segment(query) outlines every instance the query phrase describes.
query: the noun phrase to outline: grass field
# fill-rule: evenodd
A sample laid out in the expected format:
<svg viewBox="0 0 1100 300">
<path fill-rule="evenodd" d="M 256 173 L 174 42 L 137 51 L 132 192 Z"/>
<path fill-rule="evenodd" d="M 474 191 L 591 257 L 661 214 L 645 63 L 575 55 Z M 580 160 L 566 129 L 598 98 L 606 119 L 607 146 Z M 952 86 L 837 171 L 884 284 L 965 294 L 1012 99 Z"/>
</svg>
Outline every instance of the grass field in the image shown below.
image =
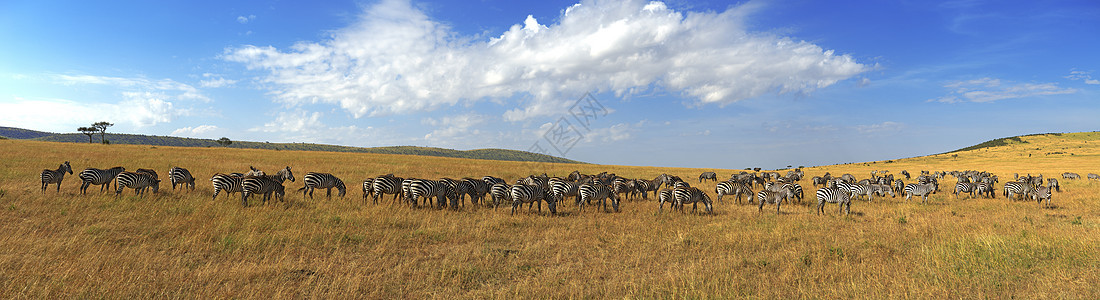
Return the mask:
<svg viewBox="0 0 1100 300">
<path fill-rule="evenodd" d="M 560 206 L 556 217 L 524 208 L 513 217 L 507 208 L 466 208 L 456 212 L 363 202 L 358 184 L 365 178 L 387 173 L 423 178 L 495 175 L 511 181 L 534 172 L 563 176 L 577 168 L 584 173 L 612 172 L 627 177 L 652 178 L 661 173 L 678 175 L 693 183 L 701 171 L 716 171 L 721 179 L 741 170 L 716 170 L 512 162 L 375 154 L 77 144 L 0 139 L 0 225 L 0 298 L 446 298 L 928 298 L 1100 298 L 1100 180 L 1062 180 L 1063 192 L 1054 194 L 1054 208 L 1044 209 L 1034 202 L 998 199 L 954 199 L 950 193 L 939 192 L 925 204 L 900 197 L 853 202 L 851 216 L 838 215 L 835 205 L 826 206 L 826 215 L 816 216 L 810 201 L 782 207 L 782 214 L 729 200 L 716 204 L 714 215 L 658 213 L 656 201 L 623 202 L 621 213 L 579 212 L 573 205 Z M 986 170 L 1011 180 L 1013 173 L 1057 176 L 1063 172 L 1100 173 L 1100 132 L 1022 137 L 1020 143 L 927 157 L 805 169 L 807 178 L 829 172 L 867 178 L 871 171 Z M 129 189 L 119 198 L 96 191 L 84 197 L 78 194 L 79 178 L 67 174 L 60 193 L 39 191 L 38 173 L 68 160 L 76 173 L 87 167 L 155 168 L 164 177 L 171 166 L 187 167 L 199 180 L 194 192 L 173 191 L 166 181 L 158 194 L 139 198 Z M 288 183 L 288 203 L 242 208 L 239 197 L 211 199 L 210 174 L 246 170 L 250 164 L 269 171 L 290 165 L 299 182 Z M 310 200 L 292 192 L 302 185 L 301 176 L 310 171 L 330 172 L 349 183 L 348 197 Z M 941 188 L 949 191 L 956 181 L 948 176 Z M 810 198 L 814 191 L 807 179 L 803 184 Z M 713 195 L 714 182 L 700 184 Z"/>
</svg>

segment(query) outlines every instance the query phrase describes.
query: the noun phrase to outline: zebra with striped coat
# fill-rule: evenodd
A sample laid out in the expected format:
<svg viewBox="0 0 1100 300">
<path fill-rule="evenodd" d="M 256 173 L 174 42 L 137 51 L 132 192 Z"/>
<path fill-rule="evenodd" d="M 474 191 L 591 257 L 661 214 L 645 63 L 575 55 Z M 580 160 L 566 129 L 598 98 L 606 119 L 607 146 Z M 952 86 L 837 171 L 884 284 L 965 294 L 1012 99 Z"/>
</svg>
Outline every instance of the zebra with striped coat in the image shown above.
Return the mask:
<svg viewBox="0 0 1100 300">
<path fill-rule="evenodd" d="M 1066 172 L 1062 174 L 1063 179 L 1080 179 L 1080 175 L 1076 173 Z"/>
<path fill-rule="evenodd" d="M 518 184 L 511 187 L 510 193 L 512 198 L 512 210 L 511 214 L 514 215 L 515 211 L 521 204 L 525 203 L 529 204 L 529 210 L 532 204 L 537 203 L 540 214 L 541 212 L 542 201 L 545 201 L 552 214 L 556 214 L 556 206 L 553 198 L 548 196 L 548 192 L 541 186 L 537 185 L 532 185 Z"/>
<path fill-rule="evenodd" d="M 471 201 L 475 204 L 485 203 L 481 200 L 483 200 L 485 195 L 488 194 L 490 188 L 490 184 L 482 180 L 471 178 L 463 178 L 463 180 L 469 188 L 466 193 L 471 197 Z"/>
<path fill-rule="evenodd" d="M 754 193 L 750 187 L 742 183 L 727 181 L 718 183 L 715 189 L 717 196 L 717 202 L 720 202 L 724 195 L 734 195 L 738 204 L 741 204 L 741 195 L 746 195 L 751 204 L 752 202 Z"/>
<path fill-rule="evenodd" d="M 1098 175 L 1094 173 L 1088 173 L 1087 176 L 1088 179 L 1100 179 L 1100 175 Z"/>
<path fill-rule="evenodd" d="M 974 198 L 974 194 L 977 190 L 978 184 L 967 182 L 963 182 L 961 181 L 956 184 L 953 194 L 957 200 L 959 193 L 968 193 L 972 199 L 973 196 Z"/>
<path fill-rule="evenodd" d="M 601 205 L 604 211 L 607 212 L 607 200 L 611 200 L 612 207 L 615 212 L 619 212 L 619 200 L 617 194 L 612 191 L 612 189 L 605 185 L 597 183 L 589 183 L 579 186 L 580 199 L 578 202 L 580 212 L 583 212 L 584 206 L 594 201 Z"/>
<path fill-rule="evenodd" d="M 394 196 L 393 201 L 396 202 L 398 197 L 403 194 L 402 191 L 402 184 L 403 178 L 397 177 L 392 174 L 389 174 L 377 177 L 373 181 L 373 202 L 377 204 L 379 199 L 386 194 L 393 194 Z"/>
<path fill-rule="evenodd" d="M 187 187 L 193 191 L 195 187 L 195 179 L 190 172 L 186 169 L 178 167 L 173 167 L 169 172 L 169 177 L 174 191 L 177 185 L 181 185 L 181 191 L 185 185 Z"/>
<path fill-rule="evenodd" d="M 1034 200 L 1035 200 L 1039 203 L 1041 203 L 1043 208 L 1052 207 L 1050 203 L 1051 197 L 1052 196 L 1050 188 L 1041 186 L 1032 190 L 1028 195 Z M 1042 202 L 1045 200 L 1045 203 Z"/>
<path fill-rule="evenodd" d="M 717 176 L 715 172 L 702 172 L 699 177 L 699 181 L 700 183 L 704 181 L 705 180 L 710 180 L 717 181 Z"/>
<path fill-rule="evenodd" d="M 995 198 L 996 192 L 995 188 L 993 183 L 989 182 L 977 182 L 975 189 L 975 193 L 981 196 L 989 198 Z"/>
<path fill-rule="evenodd" d="M 366 199 L 373 194 L 373 182 L 374 178 L 368 178 L 363 181 L 362 186 L 362 188 L 364 203 Z"/>
<path fill-rule="evenodd" d="M 781 203 L 785 200 L 789 202 L 791 197 L 793 196 L 789 188 L 783 188 L 778 191 L 763 190 L 758 193 L 757 196 L 759 203 L 759 207 L 758 211 L 762 211 L 763 205 L 770 203 L 774 203 L 776 206 L 777 215 L 780 213 L 780 209 Z"/>
<path fill-rule="evenodd" d="M 247 176 L 242 179 L 242 186 L 243 190 L 242 195 L 242 205 L 248 208 L 248 204 L 247 200 L 250 195 L 257 194 L 262 195 L 263 205 L 266 205 L 267 202 L 278 190 L 285 189 L 281 177 L 264 175 L 260 176 Z"/>
<path fill-rule="evenodd" d="M 823 188 L 816 191 L 816 197 L 818 201 L 817 212 L 819 215 L 824 213 L 824 209 L 825 203 L 838 203 L 839 213 L 850 214 L 851 196 L 848 190 L 837 188 Z"/>
<path fill-rule="evenodd" d="M 710 197 L 703 191 L 697 188 L 688 187 L 686 188 L 677 188 L 672 191 L 676 206 L 680 208 L 679 209 L 683 214 L 683 206 L 688 203 L 693 204 L 693 208 L 692 212 L 696 214 L 698 203 L 702 202 L 705 208 L 705 212 L 709 214 L 713 213 L 713 209 Z"/>
<path fill-rule="evenodd" d="M 331 174 L 327 173 L 308 172 L 304 177 L 303 175 L 304 186 L 297 190 L 303 193 L 303 198 L 307 193 L 312 201 L 314 189 L 326 189 L 326 196 L 331 199 L 331 190 L 335 187 L 338 191 L 338 196 L 343 197 L 346 193 L 346 187 L 342 180 Z"/>
<path fill-rule="evenodd" d="M 212 176 L 211 181 L 214 188 L 214 193 L 211 201 L 216 200 L 217 195 L 222 191 L 226 192 L 227 198 L 231 193 L 240 192 L 244 192 L 243 185 L 243 174 L 238 173 L 228 174 L 217 173 Z"/>
<path fill-rule="evenodd" d="M 121 172 L 116 178 L 116 196 L 120 196 L 124 188 L 134 188 L 138 196 L 143 196 L 145 188 L 151 188 L 154 194 L 158 192 L 160 180 L 147 173 L 131 172 Z"/>
<path fill-rule="evenodd" d="M 88 168 L 84 170 L 79 174 L 79 178 L 83 181 L 80 190 L 82 194 L 86 194 L 87 188 L 91 185 L 97 185 L 101 186 L 101 192 L 103 192 L 110 187 L 110 183 L 114 180 L 116 176 L 126 169 L 120 166 L 104 170 L 93 168 Z"/>
<path fill-rule="evenodd" d="M 925 203 L 929 195 L 935 193 L 936 188 L 934 183 L 922 183 L 918 184 L 910 184 L 906 185 L 904 191 L 906 195 L 906 201 L 910 200 L 912 196 L 916 195 L 922 197 L 922 204 Z"/>
<path fill-rule="evenodd" d="M 451 209 L 457 209 L 457 195 L 451 187 L 451 185 L 441 180 L 439 181 L 419 179 L 414 179 L 410 181 L 408 191 L 409 193 L 407 197 L 419 207 L 419 198 L 423 196 L 426 203 L 433 208 L 442 209 L 445 203 L 450 202 Z M 435 198 L 435 205 L 432 204 L 432 198 Z"/>
<path fill-rule="evenodd" d="M 503 203 L 511 203 L 511 187 L 508 183 L 500 182 L 492 185 L 490 189 L 490 194 L 492 202 L 494 209 L 498 206 Z"/>
<path fill-rule="evenodd" d="M 1057 179 L 1055 178 L 1048 178 L 1047 181 L 1047 186 L 1048 188 L 1056 190 L 1057 192 L 1061 192 L 1060 189 L 1060 185 Z"/>
<path fill-rule="evenodd" d="M 1004 196 L 1009 199 L 1016 199 L 1016 196 L 1025 196 L 1035 188 L 1030 183 L 1014 181 L 1012 182 L 1006 182 L 1003 188 L 1004 192 Z"/>
<path fill-rule="evenodd" d="M 73 172 L 69 162 L 67 160 L 62 164 L 60 164 L 59 168 L 55 170 L 44 169 L 41 173 L 41 179 L 42 187 L 41 189 L 44 193 L 49 184 L 57 183 L 57 192 L 59 192 L 61 183 L 63 181 L 65 173 L 73 174 Z"/>
<path fill-rule="evenodd" d="M 871 192 L 874 194 L 883 197 L 888 193 L 892 198 L 896 198 L 896 194 L 889 184 L 872 184 L 871 186 L 873 191 Z"/>
<path fill-rule="evenodd" d="M 663 211 L 663 204 L 667 202 L 670 204 L 670 209 L 674 209 L 676 208 L 675 204 L 675 200 L 672 189 L 664 189 L 659 192 L 658 198 L 659 202 L 659 213 Z"/>
<path fill-rule="evenodd" d="M 556 202 L 563 203 L 562 201 L 567 197 L 575 197 L 575 202 L 580 202 L 579 184 L 571 181 L 561 180 L 555 180 L 551 179 L 549 183 L 552 196 Z"/>
</svg>

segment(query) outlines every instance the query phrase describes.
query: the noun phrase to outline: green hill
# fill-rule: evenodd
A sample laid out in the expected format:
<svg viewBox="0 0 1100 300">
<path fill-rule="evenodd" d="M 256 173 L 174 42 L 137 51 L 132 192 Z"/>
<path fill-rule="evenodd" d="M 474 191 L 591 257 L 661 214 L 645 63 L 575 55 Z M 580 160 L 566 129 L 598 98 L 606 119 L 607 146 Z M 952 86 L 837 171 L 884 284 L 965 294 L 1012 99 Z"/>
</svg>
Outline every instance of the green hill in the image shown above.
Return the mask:
<svg viewBox="0 0 1100 300">
<path fill-rule="evenodd" d="M 38 131 L 19 128 L 6 127 L 0 127 L 0 137 L 4 137 L 14 139 L 31 139 L 44 137 L 57 134 L 55 133 L 44 132 Z"/>
<path fill-rule="evenodd" d="M 281 150 L 317 151 L 392 154 L 431 156 L 508 161 L 519 161 L 565 163 L 583 163 L 577 161 L 546 155 L 522 151 L 503 149 L 480 149 L 464 151 L 431 147 L 403 146 L 377 147 L 370 148 L 304 143 L 273 143 L 261 142 L 233 141 L 229 148 Z M 129 144 L 163 146 L 199 147 L 222 147 L 215 140 L 178 137 L 107 133 L 106 138 L 111 144 Z M 81 143 L 88 143 L 88 137 L 78 133 L 68 133 L 66 134 L 54 134 L 33 138 L 33 140 L 58 142 Z M 98 136 L 94 139 L 98 141 Z"/>
</svg>

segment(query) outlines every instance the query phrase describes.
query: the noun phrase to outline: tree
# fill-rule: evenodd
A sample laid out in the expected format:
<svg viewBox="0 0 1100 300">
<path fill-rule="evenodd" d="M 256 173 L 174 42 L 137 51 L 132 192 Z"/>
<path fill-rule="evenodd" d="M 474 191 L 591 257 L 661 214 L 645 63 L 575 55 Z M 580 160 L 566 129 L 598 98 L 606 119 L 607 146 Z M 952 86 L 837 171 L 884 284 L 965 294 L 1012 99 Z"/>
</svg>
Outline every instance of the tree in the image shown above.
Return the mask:
<svg viewBox="0 0 1100 300">
<path fill-rule="evenodd" d="M 98 130 L 101 136 L 101 142 L 106 144 L 105 133 L 107 128 L 112 126 L 115 124 L 104 121 L 100 121 L 102 122 L 97 122 L 91 125 L 94 129 Z"/>
<path fill-rule="evenodd" d="M 92 127 L 80 127 L 79 126 L 78 131 L 85 135 L 89 136 L 89 143 L 92 143 L 92 136 L 99 131 L 96 128 Z"/>
<path fill-rule="evenodd" d="M 230 139 L 226 137 L 223 137 L 217 140 L 216 141 L 216 142 L 224 147 L 226 147 L 232 144 L 233 143 Z"/>
</svg>

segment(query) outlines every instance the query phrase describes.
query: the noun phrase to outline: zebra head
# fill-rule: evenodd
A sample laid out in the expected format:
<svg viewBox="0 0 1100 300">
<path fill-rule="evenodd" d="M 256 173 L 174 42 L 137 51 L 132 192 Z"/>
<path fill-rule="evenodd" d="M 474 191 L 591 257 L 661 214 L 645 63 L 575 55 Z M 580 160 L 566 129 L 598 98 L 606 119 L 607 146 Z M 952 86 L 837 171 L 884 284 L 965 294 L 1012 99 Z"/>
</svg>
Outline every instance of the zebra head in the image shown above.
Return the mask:
<svg viewBox="0 0 1100 300">
<path fill-rule="evenodd" d="M 59 170 L 61 170 L 64 172 L 68 172 L 70 175 L 74 173 L 73 172 L 70 164 L 69 161 L 65 161 L 59 168 Z"/>
<path fill-rule="evenodd" d="M 158 193 L 161 180 L 159 179 L 155 179 L 154 178 L 153 183 L 151 186 L 153 193 Z"/>
<path fill-rule="evenodd" d="M 281 170 L 276 173 L 276 176 L 281 178 L 284 180 L 289 180 L 294 183 L 295 179 L 292 172 L 291 173 L 291 169 L 288 165 L 287 167 Z"/>
</svg>

